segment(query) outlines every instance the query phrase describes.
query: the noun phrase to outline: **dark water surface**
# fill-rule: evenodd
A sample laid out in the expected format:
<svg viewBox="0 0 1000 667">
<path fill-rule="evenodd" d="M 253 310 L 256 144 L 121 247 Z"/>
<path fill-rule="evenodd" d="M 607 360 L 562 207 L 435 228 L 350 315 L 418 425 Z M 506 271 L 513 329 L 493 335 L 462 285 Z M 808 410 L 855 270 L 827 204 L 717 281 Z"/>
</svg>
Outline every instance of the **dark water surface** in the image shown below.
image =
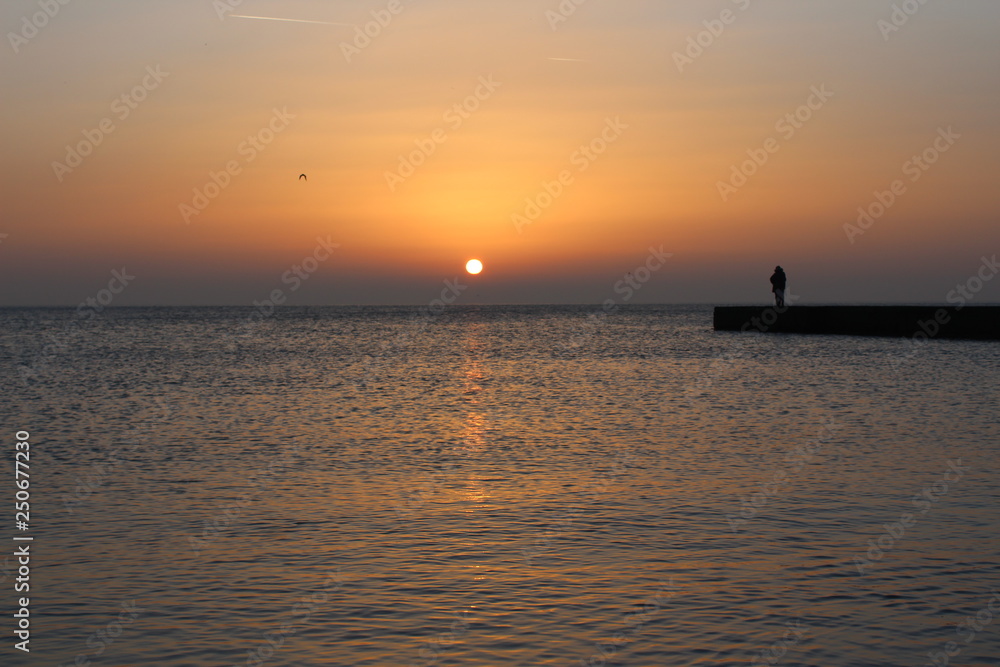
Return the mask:
<svg viewBox="0 0 1000 667">
<path fill-rule="evenodd" d="M 12 461 L 16 430 L 31 432 L 31 527 L 18 533 L 10 503 L 7 537 L 31 535 L 31 655 L 15 651 L 12 555 L 3 565 L 6 638 L 0 663 L 52 665 L 761 665 L 857 666 L 930 664 L 929 652 L 956 665 L 1000 665 L 1000 344 L 936 340 L 917 347 L 898 339 L 742 335 L 710 331 L 711 309 L 702 307 L 636 307 L 601 319 L 588 307 L 456 307 L 433 319 L 407 308 L 286 309 L 250 327 L 244 309 L 118 309 L 97 320 L 80 320 L 72 309 L 0 309 L 4 443 Z M 14 495 L 12 463 L 5 494 Z"/>
</svg>

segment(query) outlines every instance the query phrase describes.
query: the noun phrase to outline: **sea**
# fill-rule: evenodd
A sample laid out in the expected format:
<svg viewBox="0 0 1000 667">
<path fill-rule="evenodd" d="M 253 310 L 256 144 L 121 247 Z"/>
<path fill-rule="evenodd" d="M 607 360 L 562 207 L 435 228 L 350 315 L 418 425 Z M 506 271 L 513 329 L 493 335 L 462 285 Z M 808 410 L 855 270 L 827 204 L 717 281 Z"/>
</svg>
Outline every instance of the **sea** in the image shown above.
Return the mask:
<svg viewBox="0 0 1000 667">
<path fill-rule="evenodd" d="M 525 306 L 280 308 L 268 313 L 245 308 L 0 309 L 6 545 L 0 565 L 4 665 L 129 666 L 639 666 L 725 665 L 850 666 L 1000 666 L 1000 345 L 990 342 L 713 332 L 711 306 L 628 306 L 613 312 L 581 306 Z"/>
</svg>

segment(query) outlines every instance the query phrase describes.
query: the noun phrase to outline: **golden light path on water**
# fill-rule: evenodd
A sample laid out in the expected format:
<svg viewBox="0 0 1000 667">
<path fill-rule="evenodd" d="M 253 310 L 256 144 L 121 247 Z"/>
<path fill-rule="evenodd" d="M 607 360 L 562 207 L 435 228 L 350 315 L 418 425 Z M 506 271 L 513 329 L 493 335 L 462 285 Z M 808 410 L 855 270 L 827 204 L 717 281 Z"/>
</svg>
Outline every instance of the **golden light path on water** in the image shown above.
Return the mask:
<svg viewBox="0 0 1000 667">
<path fill-rule="evenodd" d="M 70 664 L 87 649 L 86 640 L 129 599 L 145 610 L 102 656 L 119 664 L 196 665 L 243 664 L 272 650 L 274 664 L 402 665 L 586 664 L 594 657 L 646 666 L 750 662 L 795 627 L 803 636 L 786 648 L 788 665 L 918 664 L 953 638 L 955 624 L 986 606 L 998 579 L 997 442 L 1000 351 L 990 343 L 930 341 L 894 368 L 889 362 L 907 351 L 894 339 L 714 334 L 708 308 L 624 308 L 611 319 L 593 318 L 595 307 L 453 307 L 428 320 L 419 308 L 288 309 L 247 332 L 244 309 L 119 309 L 75 341 L 74 361 L 36 379 L 44 389 L 31 396 L 0 387 L 12 414 L 44 414 L 45 446 L 39 448 L 39 550 L 31 560 L 45 575 L 45 611 L 34 625 L 53 663 Z M 64 330 L 57 312 L 10 311 L 0 344 L 16 349 Z M 988 664 L 1000 650 L 1000 636 L 984 631 L 961 650 L 966 664 Z M 917 514 L 903 534 L 885 529 L 907 511 Z M 935 488 L 958 459 L 971 471 Z M 912 505 L 913 497 L 935 487 L 926 513 Z M 243 330 L 230 348 L 217 343 Z"/>
</svg>

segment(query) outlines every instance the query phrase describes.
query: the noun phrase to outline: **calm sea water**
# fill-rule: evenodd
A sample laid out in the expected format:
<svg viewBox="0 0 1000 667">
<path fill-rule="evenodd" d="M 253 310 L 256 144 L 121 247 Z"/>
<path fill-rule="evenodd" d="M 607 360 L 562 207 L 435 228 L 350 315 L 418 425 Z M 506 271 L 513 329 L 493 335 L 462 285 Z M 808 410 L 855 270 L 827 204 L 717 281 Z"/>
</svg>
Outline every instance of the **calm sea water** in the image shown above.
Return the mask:
<svg viewBox="0 0 1000 667">
<path fill-rule="evenodd" d="M 408 308 L 287 309 L 248 327 L 249 309 L 121 309 L 84 321 L 69 309 L 0 310 L 4 447 L 12 460 L 16 430 L 31 432 L 31 525 L 26 533 L 13 530 L 14 506 L 8 501 L 7 536 L 31 535 L 31 656 L 13 650 L 14 568 L 5 560 L 2 664 L 72 665 L 756 665 L 865 666 L 938 664 L 1000 665 L 1000 345 L 940 340 L 915 348 L 897 339 L 741 335 L 712 332 L 710 307 L 636 307 L 601 319 L 588 307 L 467 307 L 430 318 Z M 9 464 L 4 493 L 13 497 L 13 468 Z"/>
</svg>

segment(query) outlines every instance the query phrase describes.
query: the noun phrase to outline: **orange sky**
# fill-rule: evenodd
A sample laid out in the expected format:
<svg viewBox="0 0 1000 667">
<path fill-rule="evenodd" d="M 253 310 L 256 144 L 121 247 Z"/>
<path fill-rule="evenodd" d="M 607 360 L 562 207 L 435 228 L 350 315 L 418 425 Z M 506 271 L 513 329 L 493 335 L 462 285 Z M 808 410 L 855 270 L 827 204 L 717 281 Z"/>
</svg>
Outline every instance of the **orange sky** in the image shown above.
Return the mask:
<svg viewBox="0 0 1000 667">
<path fill-rule="evenodd" d="M 1000 7 L 991 2 L 930 3 L 895 27 L 890 2 L 590 0 L 563 18 L 557 1 L 253 2 L 220 13 L 212 1 L 70 3 L 42 22 L 37 3 L 17 0 L 0 8 L 8 43 L 2 56 L 4 141 L 0 254 L 0 305 L 75 304 L 106 286 L 112 270 L 127 267 L 136 277 L 114 304 L 248 304 L 283 286 L 282 277 L 327 237 L 339 247 L 290 296 L 290 304 L 427 303 L 474 256 L 487 264 L 466 302 L 601 302 L 619 280 L 661 246 L 673 256 L 634 297 L 642 302 L 736 302 L 768 299 L 767 275 L 777 262 L 788 269 L 791 289 L 808 301 L 938 301 L 997 250 L 997 175 L 1000 48 L 994 38 Z M 900 196 L 868 229 L 845 229 L 895 181 Z M 326 22 L 312 23 L 241 18 L 236 14 Z M 729 180 L 751 156 L 746 181 Z M 1000 288 L 990 285 L 980 298 L 997 302 Z M 927 150 L 933 165 L 906 164 Z M 374 39 L 354 41 L 367 22 Z M 74 163 L 66 147 L 90 153 Z M 526 199 L 545 204 L 533 215 Z"/>
</svg>

